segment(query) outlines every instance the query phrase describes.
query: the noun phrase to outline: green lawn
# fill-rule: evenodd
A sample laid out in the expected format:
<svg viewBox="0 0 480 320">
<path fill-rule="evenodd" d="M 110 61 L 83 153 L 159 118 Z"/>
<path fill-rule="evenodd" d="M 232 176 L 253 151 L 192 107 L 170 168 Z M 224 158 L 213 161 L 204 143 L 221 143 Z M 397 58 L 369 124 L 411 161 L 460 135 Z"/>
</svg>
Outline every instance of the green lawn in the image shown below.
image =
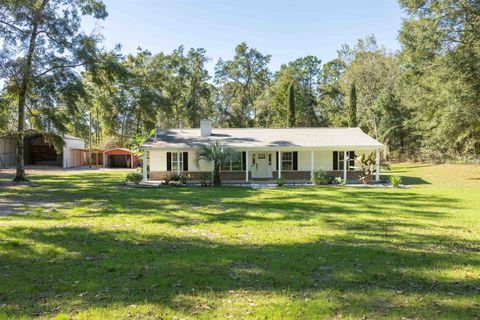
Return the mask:
<svg viewBox="0 0 480 320">
<path fill-rule="evenodd" d="M 269 189 L 183 187 L 179 188 L 124 188 L 118 185 L 125 172 L 38 175 L 30 177 L 42 186 L 0 189 L 0 254 L 0 318 L 117 319 L 143 318 L 160 319 L 212 318 L 309 319 L 314 318 L 357 319 L 387 318 L 396 319 L 470 319 L 480 317 L 480 167 L 453 165 L 396 165 L 391 173 L 403 176 L 404 182 L 412 184 L 410 189 L 365 189 L 342 187 L 316 187 Z"/>
</svg>

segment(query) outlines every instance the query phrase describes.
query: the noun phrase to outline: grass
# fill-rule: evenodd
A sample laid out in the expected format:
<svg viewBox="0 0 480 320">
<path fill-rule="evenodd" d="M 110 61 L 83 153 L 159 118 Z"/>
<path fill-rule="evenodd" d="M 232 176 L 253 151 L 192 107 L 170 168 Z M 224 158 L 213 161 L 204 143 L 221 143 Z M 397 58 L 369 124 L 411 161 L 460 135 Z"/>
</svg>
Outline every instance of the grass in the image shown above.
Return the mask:
<svg viewBox="0 0 480 320">
<path fill-rule="evenodd" d="M 480 317 L 480 167 L 455 165 L 395 165 L 391 174 L 400 175 L 410 189 L 366 189 L 339 187 L 315 187 L 270 189 L 224 188 L 124 188 L 118 185 L 125 172 L 36 175 L 31 177 L 41 187 L 18 187 L 0 188 L 0 237 L 0 319 L 30 318 L 83 319 L 177 318 L 224 319 L 296 319 L 321 318 L 354 319 L 470 319 Z"/>
</svg>

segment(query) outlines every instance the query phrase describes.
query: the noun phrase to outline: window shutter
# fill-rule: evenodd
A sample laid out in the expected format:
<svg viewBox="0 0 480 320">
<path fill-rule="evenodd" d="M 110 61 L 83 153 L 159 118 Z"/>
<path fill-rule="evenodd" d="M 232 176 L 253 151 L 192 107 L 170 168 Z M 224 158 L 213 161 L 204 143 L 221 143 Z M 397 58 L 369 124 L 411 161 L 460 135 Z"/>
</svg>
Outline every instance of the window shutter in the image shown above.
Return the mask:
<svg viewBox="0 0 480 320">
<path fill-rule="evenodd" d="M 349 151 L 349 165 L 348 170 L 353 170 L 355 169 L 350 167 L 356 166 L 355 165 L 355 151 Z"/>
<path fill-rule="evenodd" d="M 276 169 L 278 172 L 279 168 L 279 152 L 276 152 Z"/>
<path fill-rule="evenodd" d="M 247 161 L 246 156 L 246 152 L 244 152 L 246 151 L 242 152 L 242 170 L 246 171 L 246 166 L 247 162 L 246 159 Z"/>
<path fill-rule="evenodd" d="M 293 152 L 293 170 L 296 171 L 298 170 L 298 152 L 294 151 L 296 152 Z"/>
<path fill-rule="evenodd" d="M 171 156 L 171 152 L 167 152 L 166 156 L 167 160 L 167 171 L 171 171 L 172 169 Z"/>
<path fill-rule="evenodd" d="M 338 170 L 338 151 L 333 151 L 333 170 Z"/>
<path fill-rule="evenodd" d="M 183 171 L 187 172 L 188 170 L 188 152 L 183 152 Z"/>
</svg>

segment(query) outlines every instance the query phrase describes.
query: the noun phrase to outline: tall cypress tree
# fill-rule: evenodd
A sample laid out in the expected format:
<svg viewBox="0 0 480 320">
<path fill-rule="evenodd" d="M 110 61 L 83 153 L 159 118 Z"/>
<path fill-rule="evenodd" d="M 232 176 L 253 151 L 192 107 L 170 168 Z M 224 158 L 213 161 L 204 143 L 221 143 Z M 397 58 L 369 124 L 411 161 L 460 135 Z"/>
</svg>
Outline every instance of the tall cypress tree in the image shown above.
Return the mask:
<svg viewBox="0 0 480 320">
<path fill-rule="evenodd" d="M 295 99 L 295 91 L 293 81 L 289 86 L 288 91 L 289 89 L 288 96 L 288 108 L 289 112 L 288 119 L 288 126 L 291 127 L 295 127 L 296 125 L 296 118 Z"/>
<path fill-rule="evenodd" d="M 356 91 L 356 87 L 355 82 L 352 82 L 350 90 L 350 102 L 348 116 L 348 123 L 350 127 L 356 127 L 358 126 L 357 119 L 357 109 L 356 104 L 357 100 Z"/>
</svg>

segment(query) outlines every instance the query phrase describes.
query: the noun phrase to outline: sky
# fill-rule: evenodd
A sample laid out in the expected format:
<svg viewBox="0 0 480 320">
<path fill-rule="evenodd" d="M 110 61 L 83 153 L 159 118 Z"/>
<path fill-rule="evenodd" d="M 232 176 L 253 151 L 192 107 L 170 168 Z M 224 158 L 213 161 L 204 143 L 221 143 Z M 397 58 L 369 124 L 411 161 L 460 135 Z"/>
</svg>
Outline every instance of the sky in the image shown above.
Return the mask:
<svg viewBox="0 0 480 320">
<path fill-rule="evenodd" d="M 377 37 L 378 43 L 390 50 L 395 50 L 399 48 L 397 37 L 402 22 L 403 12 L 395 0 L 269 0 L 104 0 L 109 16 L 103 21 L 95 22 L 91 19 L 85 19 L 83 25 L 85 30 L 98 29 L 105 38 L 104 45 L 110 49 L 116 44 L 121 44 L 123 53 L 134 53 L 139 46 L 154 53 L 161 52 L 168 53 L 182 44 L 187 48 L 205 48 L 211 60 L 207 67 L 211 76 L 218 58 L 232 59 L 236 45 L 243 42 L 265 54 L 272 55 L 270 69 L 276 70 L 283 64 L 303 56 L 314 55 L 326 62 L 335 58 L 342 44 L 354 45 L 357 39 L 373 34 Z"/>
</svg>

